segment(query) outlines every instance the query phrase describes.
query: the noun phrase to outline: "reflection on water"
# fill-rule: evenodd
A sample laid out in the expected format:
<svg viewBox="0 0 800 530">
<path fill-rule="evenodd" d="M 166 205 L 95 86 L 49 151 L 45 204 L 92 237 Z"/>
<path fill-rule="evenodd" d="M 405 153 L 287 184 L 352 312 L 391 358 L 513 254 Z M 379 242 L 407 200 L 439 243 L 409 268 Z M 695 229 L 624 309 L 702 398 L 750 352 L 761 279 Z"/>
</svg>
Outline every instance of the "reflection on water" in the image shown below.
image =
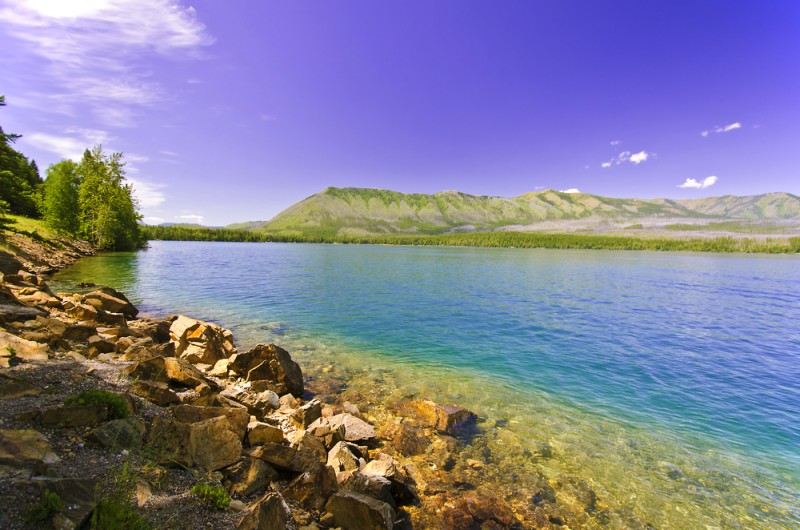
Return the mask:
<svg viewBox="0 0 800 530">
<path fill-rule="evenodd" d="M 660 528 L 792 528 L 800 525 L 800 461 L 800 329 L 800 261 L 794 257 L 722 256 L 648 253 L 252 244 L 158 243 L 143 253 L 106 255 L 88 259 L 57 277 L 63 289 L 85 280 L 117 286 L 145 311 L 153 314 L 186 313 L 231 327 L 241 348 L 270 340 L 288 348 L 310 375 L 345 377 L 352 396 L 377 395 L 388 402 L 418 396 L 464 405 L 480 414 L 484 436 L 470 450 L 488 450 L 499 459 L 484 474 L 532 465 L 559 486 L 559 502 L 584 502 L 581 491 L 591 490 L 610 516 L 585 520 L 585 526 L 635 527 L 643 521 Z M 511 487 L 522 489 L 525 473 Z"/>
</svg>

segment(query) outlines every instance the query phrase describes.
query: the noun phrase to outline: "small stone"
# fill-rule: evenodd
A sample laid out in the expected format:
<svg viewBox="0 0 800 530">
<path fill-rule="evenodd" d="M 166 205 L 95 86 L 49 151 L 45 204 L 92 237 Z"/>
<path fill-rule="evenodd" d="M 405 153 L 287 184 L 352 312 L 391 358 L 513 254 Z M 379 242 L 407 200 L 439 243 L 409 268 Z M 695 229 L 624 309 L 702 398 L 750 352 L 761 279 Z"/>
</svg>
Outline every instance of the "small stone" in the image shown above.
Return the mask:
<svg viewBox="0 0 800 530">
<path fill-rule="evenodd" d="M 237 512 L 241 512 L 246 511 L 247 507 L 244 502 L 241 501 L 241 500 L 235 499 L 229 502 L 228 508 L 233 511 Z"/>
</svg>

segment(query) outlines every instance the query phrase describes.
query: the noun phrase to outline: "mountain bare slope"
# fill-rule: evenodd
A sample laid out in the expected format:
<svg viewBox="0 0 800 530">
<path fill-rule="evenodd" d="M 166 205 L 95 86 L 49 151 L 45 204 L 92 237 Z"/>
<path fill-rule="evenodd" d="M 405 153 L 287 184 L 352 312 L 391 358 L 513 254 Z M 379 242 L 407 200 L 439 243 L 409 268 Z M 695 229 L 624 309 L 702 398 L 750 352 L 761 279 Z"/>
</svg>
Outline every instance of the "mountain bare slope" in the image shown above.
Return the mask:
<svg viewBox="0 0 800 530">
<path fill-rule="evenodd" d="M 454 191 L 448 191 L 432 194 L 407 194 L 385 190 L 362 188 L 336 188 L 330 187 L 293 205 L 268 222 L 244 223 L 236 227 L 287 234 L 324 235 L 352 235 L 394 233 L 441 233 L 457 231 L 492 230 L 508 226 L 531 225 L 544 221 L 588 219 L 607 220 L 636 220 L 649 218 L 724 219 L 800 219 L 800 197 L 784 193 L 775 193 L 749 197 L 725 197 L 679 201 L 666 199 L 618 199 L 582 193 L 566 193 L 549 190 L 528 193 L 512 198 L 471 195 Z"/>
</svg>

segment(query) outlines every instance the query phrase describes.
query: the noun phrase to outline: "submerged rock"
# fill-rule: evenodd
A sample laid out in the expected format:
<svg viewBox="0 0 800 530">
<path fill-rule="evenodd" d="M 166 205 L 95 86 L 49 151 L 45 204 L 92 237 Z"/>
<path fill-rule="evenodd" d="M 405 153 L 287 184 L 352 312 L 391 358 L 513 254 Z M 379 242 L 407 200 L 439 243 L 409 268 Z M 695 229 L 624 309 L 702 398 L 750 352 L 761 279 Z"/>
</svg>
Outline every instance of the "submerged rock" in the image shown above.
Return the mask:
<svg viewBox="0 0 800 530">
<path fill-rule="evenodd" d="M 448 434 L 454 434 L 460 429 L 476 421 L 477 417 L 474 413 L 464 408 L 454 405 L 441 405 L 429 400 L 417 400 L 406 404 L 406 408 L 412 413 L 413 417 L 423 425 L 431 427 Z"/>
</svg>

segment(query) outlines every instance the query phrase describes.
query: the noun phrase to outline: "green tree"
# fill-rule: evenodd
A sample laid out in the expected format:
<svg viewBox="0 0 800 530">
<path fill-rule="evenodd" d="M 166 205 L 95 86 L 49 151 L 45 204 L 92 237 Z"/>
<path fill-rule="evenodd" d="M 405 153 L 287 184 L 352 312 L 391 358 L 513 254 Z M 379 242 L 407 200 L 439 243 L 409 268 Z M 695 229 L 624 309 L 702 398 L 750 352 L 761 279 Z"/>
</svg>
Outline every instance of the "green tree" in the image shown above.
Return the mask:
<svg viewBox="0 0 800 530">
<path fill-rule="evenodd" d="M 79 193 L 80 179 L 78 172 L 78 165 L 70 160 L 63 160 L 48 167 L 46 179 L 44 183 L 43 206 L 44 221 L 51 228 L 74 236 L 78 234 L 80 227 Z"/>
<path fill-rule="evenodd" d="M 33 217 L 39 217 L 39 211 L 37 198 L 38 194 L 38 189 L 42 182 L 35 162 L 29 160 L 19 152 L 12 148 L 10 144 L 14 142 L 21 135 L 13 134 L 6 134 L 0 126 L 0 199 L 7 202 L 11 213 Z M 0 95 L 0 107 L 5 106 L 5 97 Z"/>
<path fill-rule="evenodd" d="M 78 201 L 80 213 L 79 224 L 79 234 L 102 250 L 132 250 L 140 246 L 143 241 L 138 223 L 141 217 L 137 210 L 137 205 L 132 193 L 132 186 L 125 183 L 124 166 L 121 153 L 117 152 L 110 155 L 104 153 L 101 146 L 86 150 L 77 168 L 80 181 L 78 192 Z"/>
</svg>

